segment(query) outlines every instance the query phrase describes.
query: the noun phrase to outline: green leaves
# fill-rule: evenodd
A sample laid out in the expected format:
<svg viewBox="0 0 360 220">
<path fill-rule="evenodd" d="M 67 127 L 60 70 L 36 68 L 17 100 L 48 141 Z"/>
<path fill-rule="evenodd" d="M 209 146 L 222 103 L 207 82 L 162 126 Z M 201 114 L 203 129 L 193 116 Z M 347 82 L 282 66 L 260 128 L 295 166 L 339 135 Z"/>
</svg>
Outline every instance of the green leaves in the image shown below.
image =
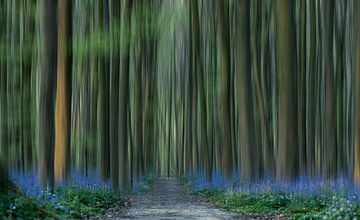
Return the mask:
<svg viewBox="0 0 360 220">
<path fill-rule="evenodd" d="M 307 196 L 296 193 L 289 194 L 278 192 L 248 193 L 236 193 L 228 194 L 223 190 L 202 189 L 197 191 L 192 192 L 192 195 L 199 196 L 221 208 L 251 216 L 276 216 L 280 215 L 284 216 L 288 216 L 294 219 L 305 219 L 342 218 L 347 218 L 349 219 L 359 217 L 360 213 L 360 209 L 359 204 L 348 200 L 341 196 L 321 195 L 307 195 Z"/>
<path fill-rule="evenodd" d="M 20 195 L 9 196 L 5 195 L 0 195 L 0 216 L 11 219 L 15 218 L 24 219 L 54 219 L 62 217 L 67 217 L 75 219 L 82 219 L 104 214 L 107 209 L 114 206 L 123 206 L 125 201 L 122 197 L 119 192 L 104 190 L 95 191 L 88 189 L 84 189 L 73 187 L 58 189 L 57 193 L 64 196 L 57 197 L 54 200 L 50 201 L 45 196 L 37 197 L 27 197 Z"/>
</svg>

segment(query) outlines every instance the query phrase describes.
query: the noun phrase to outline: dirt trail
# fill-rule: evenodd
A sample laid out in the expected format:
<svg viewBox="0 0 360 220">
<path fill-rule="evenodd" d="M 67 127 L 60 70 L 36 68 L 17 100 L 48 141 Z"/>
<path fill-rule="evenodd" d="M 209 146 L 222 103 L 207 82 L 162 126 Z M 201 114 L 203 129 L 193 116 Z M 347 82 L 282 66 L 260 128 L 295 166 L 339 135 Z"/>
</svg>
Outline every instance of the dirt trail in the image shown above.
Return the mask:
<svg viewBox="0 0 360 220">
<path fill-rule="evenodd" d="M 123 217 L 116 219 L 149 219 L 153 220 L 158 219 L 240 219 L 236 214 L 228 212 L 212 207 L 208 203 L 201 202 L 194 198 L 186 195 L 186 187 L 178 180 L 174 178 L 160 178 L 155 182 L 153 191 L 144 196 L 138 196 L 133 198 L 131 207 Z"/>
</svg>

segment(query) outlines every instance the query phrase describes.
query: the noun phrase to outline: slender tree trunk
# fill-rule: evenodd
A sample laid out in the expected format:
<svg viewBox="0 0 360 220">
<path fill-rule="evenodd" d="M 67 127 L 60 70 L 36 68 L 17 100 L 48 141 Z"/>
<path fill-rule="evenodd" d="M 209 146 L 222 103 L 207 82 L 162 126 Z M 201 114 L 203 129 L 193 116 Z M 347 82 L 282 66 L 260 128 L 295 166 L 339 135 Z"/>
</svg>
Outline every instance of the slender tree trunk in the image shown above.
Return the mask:
<svg viewBox="0 0 360 220">
<path fill-rule="evenodd" d="M 354 150 L 354 180 L 355 184 L 360 185 L 360 15 L 357 13 L 355 13 L 355 28 L 356 49 L 355 53 L 356 57 L 355 64 L 355 114 L 355 132 L 354 137 L 355 135 Z M 356 0 L 355 4 L 354 11 L 359 12 L 360 8 L 360 2 Z"/>
<path fill-rule="evenodd" d="M 251 86 L 250 49 L 250 25 L 249 21 L 250 15 L 250 0 L 240 0 L 236 2 L 237 24 L 238 22 L 237 31 L 237 39 L 239 40 L 237 45 L 237 64 L 236 68 L 238 83 L 238 100 L 239 106 L 238 110 L 239 118 L 239 136 L 240 140 L 239 145 L 239 149 L 237 153 L 237 158 L 239 165 L 239 169 L 244 180 L 251 180 L 253 175 L 252 170 L 252 163 L 256 162 L 256 158 L 251 155 L 254 145 L 253 141 L 254 137 L 253 116 Z"/>
<path fill-rule="evenodd" d="M 8 184 L 7 161 L 7 148 L 6 150 L 8 144 L 6 143 L 7 129 L 6 121 L 7 115 L 7 97 L 6 93 L 7 89 L 7 73 L 5 69 L 5 63 L 0 56 L 0 194 L 8 191 L 9 184 Z M 0 34 L 0 41 L 1 43 L 5 42 L 5 35 L 2 31 Z M 5 55 L 7 51 L 1 48 L 0 53 Z M 0 2 L 0 11 L 4 6 L 4 2 Z M 0 25 L 4 25 L 5 21 L 4 23 L 1 17 L 0 20 Z"/>
<path fill-rule="evenodd" d="M 72 60 L 71 51 L 71 17 L 71 0 L 60 0 L 58 6 L 58 41 L 57 48 L 58 46 L 57 65 L 57 87 L 56 98 L 55 121 L 55 177 L 57 181 L 65 181 L 68 177 L 71 165 L 70 152 L 71 107 L 71 64 Z"/>
<path fill-rule="evenodd" d="M 221 104 L 220 108 L 221 114 L 221 138 L 223 153 L 224 173 L 227 178 L 231 177 L 233 173 L 232 154 L 231 138 L 230 131 L 231 133 L 230 116 L 230 63 L 229 32 L 229 23 L 228 6 L 229 2 L 225 0 L 223 1 L 218 1 L 219 25 L 220 40 L 221 44 L 220 51 L 221 90 Z"/>
<path fill-rule="evenodd" d="M 31 95 L 31 79 L 32 75 L 31 70 L 31 61 L 25 61 L 24 68 L 23 82 L 22 95 L 23 111 L 21 112 L 23 120 L 22 132 L 23 134 L 22 139 L 24 140 L 22 141 L 24 152 L 24 164 L 25 172 L 30 171 L 33 167 L 33 155 L 34 147 L 32 144 L 33 137 L 32 136 L 32 117 L 28 116 L 33 112 L 32 109 L 32 100 L 33 102 Z"/>
<path fill-rule="evenodd" d="M 142 43 L 142 34 L 140 30 L 137 37 L 138 39 L 139 48 L 136 60 L 137 63 L 136 68 L 136 92 L 135 90 L 136 96 L 135 100 L 136 102 L 136 124 L 135 126 L 136 130 L 135 135 L 136 133 L 136 139 L 135 152 L 136 160 L 135 169 L 136 179 L 140 179 L 143 175 L 143 154 L 142 156 L 143 142 L 143 107 L 144 102 L 143 101 L 143 62 L 145 50 L 144 51 L 144 46 Z"/>
<path fill-rule="evenodd" d="M 105 53 L 101 55 L 103 56 L 102 68 L 102 72 L 100 74 L 100 120 L 100 133 L 101 131 L 100 140 L 100 175 L 102 180 L 107 180 L 110 176 L 110 137 L 109 133 L 110 113 L 110 60 L 109 56 Z M 109 33 L 109 0 L 102 0 L 100 10 L 102 21 L 102 29 L 105 33 Z M 108 49 L 108 45 L 104 46 Z M 104 42 L 105 44 L 108 42 Z"/>
<path fill-rule="evenodd" d="M 117 188 L 119 184 L 119 145 L 118 141 L 119 119 L 119 76 L 120 72 L 119 71 L 120 53 L 119 48 L 114 48 L 114 50 L 111 63 L 112 69 L 110 83 L 110 100 L 111 98 L 110 107 L 110 177 L 111 183 L 113 187 Z M 121 27 L 115 24 L 120 24 L 120 2 L 117 0 L 112 1 L 113 20 L 112 24 L 116 26 L 115 29 Z M 115 34 L 113 41 L 119 40 Z"/>
<path fill-rule="evenodd" d="M 173 88 L 172 77 L 170 76 L 170 85 L 169 109 L 169 122 L 168 127 L 169 125 L 168 134 L 168 146 L 167 167 L 167 176 L 170 177 L 170 173 L 171 159 L 171 146 L 172 128 L 172 104 Z"/>
<path fill-rule="evenodd" d="M 121 94 L 119 114 L 120 119 L 119 130 L 119 156 L 120 164 L 119 169 L 120 173 L 119 174 L 120 180 L 119 185 L 122 190 L 129 190 L 128 158 L 128 120 L 127 107 L 129 104 L 129 76 L 130 54 L 130 38 L 131 20 L 132 0 L 126 0 L 124 3 L 124 31 L 124 43 L 123 48 L 125 52 L 122 59 L 122 70 L 120 82 L 120 94 Z"/>
<path fill-rule="evenodd" d="M 57 12 L 56 8 L 57 6 L 56 2 L 48 0 L 41 1 L 42 11 L 42 40 L 43 47 L 42 56 L 42 64 L 40 88 L 40 120 L 39 124 L 40 130 L 39 146 L 40 150 L 40 177 L 43 183 L 49 187 L 52 191 L 54 188 L 54 150 L 55 128 L 54 122 L 55 104 L 56 78 L 57 42 L 57 33 L 56 16 Z"/>
<path fill-rule="evenodd" d="M 294 93 L 294 84 L 293 80 L 294 72 L 294 60 L 293 56 L 294 42 L 294 34 L 292 28 L 293 20 L 293 16 L 291 4 L 291 0 L 280 0 L 276 2 L 277 7 L 276 10 L 277 38 L 276 46 L 277 52 L 278 83 L 279 87 L 279 138 L 277 174 L 279 179 L 293 179 L 298 174 L 296 173 L 297 167 L 297 147 L 295 139 L 296 138 L 295 123 L 295 113 L 294 102 L 295 98 Z"/>
<path fill-rule="evenodd" d="M 315 75 L 316 71 L 315 60 L 315 45 L 316 41 L 315 34 L 315 1 L 307 0 L 306 7 L 307 18 L 306 33 L 306 58 L 306 108 L 306 152 L 307 164 L 306 162 L 307 170 L 307 174 L 310 178 L 314 177 L 315 171 L 315 132 L 316 134 L 315 125 L 316 106 L 315 101 L 316 101 L 315 94 Z"/>
<path fill-rule="evenodd" d="M 306 15 L 306 1 L 299 1 L 297 6 L 299 11 L 297 16 L 299 23 L 297 29 L 297 65 L 297 127 L 297 138 L 299 151 L 298 155 L 299 169 L 299 174 L 302 176 L 306 175 L 306 166 L 307 162 L 306 151 L 306 127 L 305 123 L 306 113 L 305 109 L 306 97 L 306 71 L 305 73 L 306 68 L 305 64 L 306 58 L 305 52 L 306 48 Z"/>
<path fill-rule="evenodd" d="M 329 0 L 324 3 L 322 13 L 322 43 L 323 61 L 324 93 L 324 102 L 323 131 L 323 135 L 324 140 L 322 148 L 322 175 L 327 178 L 334 178 L 336 174 L 336 132 L 335 128 L 336 124 L 335 109 L 334 75 L 333 56 L 332 57 L 333 49 L 333 38 L 334 0 Z"/>
</svg>

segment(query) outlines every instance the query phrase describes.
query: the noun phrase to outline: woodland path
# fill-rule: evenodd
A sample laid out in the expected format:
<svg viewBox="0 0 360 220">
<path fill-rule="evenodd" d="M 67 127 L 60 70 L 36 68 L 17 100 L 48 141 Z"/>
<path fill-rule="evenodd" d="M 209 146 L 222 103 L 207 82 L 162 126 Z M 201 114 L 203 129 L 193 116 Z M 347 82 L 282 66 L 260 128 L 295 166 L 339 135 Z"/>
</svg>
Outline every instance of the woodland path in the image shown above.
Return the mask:
<svg viewBox="0 0 360 220">
<path fill-rule="evenodd" d="M 185 186 L 177 178 L 159 178 L 154 184 L 153 190 L 146 195 L 133 197 L 131 203 L 131 207 L 122 217 L 116 219 L 149 219 L 153 220 L 160 219 L 240 219 L 240 217 L 234 213 L 228 212 L 212 207 L 210 204 L 202 202 L 195 198 L 187 195 Z"/>
</svg>

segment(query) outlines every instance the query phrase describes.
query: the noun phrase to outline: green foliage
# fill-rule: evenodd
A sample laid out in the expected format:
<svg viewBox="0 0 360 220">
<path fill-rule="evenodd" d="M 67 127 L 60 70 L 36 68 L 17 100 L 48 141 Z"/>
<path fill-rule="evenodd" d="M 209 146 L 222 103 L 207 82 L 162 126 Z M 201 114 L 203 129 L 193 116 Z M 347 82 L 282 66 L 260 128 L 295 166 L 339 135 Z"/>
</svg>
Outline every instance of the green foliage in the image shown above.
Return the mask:
<svg viewBox="0 0 360 220">
<path fill-rule="evenodd" d="M 105 210 L 115 205 L 119 205 L 121 206 L 124 201 L 119 193 L 114 191 L 101 190 L 97 191 L 93 191 L 88 189 L 83 189 L 80 188 L 76 189 L 72 189 L 68 190 L 66 189 L 61 193 L 65 196 L 59 199 L 58 206 L 62 208 L 65 207 L 65 210 L 69 210 L 66 214 L 73 218 L 86 218 L 91 216 L 100 214 L 104 214 Z"/>
<path fill-rule="evenodd" d="M 304 195 L 297 193 L 288 194 L 280 192 L 245 193 L 228 193 L 224 190 L 212 189 L 202 189 L 191 193 L 196 196 L 199 196 L 221 208 L 226 210 L 238 212 L 250 216 L 259 215 L 274 216 L 279 215 L 288 216 L 294 219 L 351 219 L 360 217 L 360 204 L 348 200 L 341 196 L 319 195 Z"/>
<path fill-rule="evenodd" d="M 225 195 L 225 191 L 217 189 L 212 190 L 208 189 L 202 189 L 198 191 L 196 191 L 191 193 L 191 195 L 200 196 L 205 198 L 210 201 L 220 201 L 224 200 L 226 196 Z"/>
<path fill-rule="evenodd" d="M 40 218 L 42 219 L 46 217 L 46 213 L 40 206 L 36 204 L 35 199 L 29 198 L 22 196 L 21 196 L 0 195 L 0 214 L 1 218 L 10 219 L 33 219 Z"/>
<path fill-rule="evenodd" d="M 152 191 L 154 183 L 156 179 L 156 176 L 154 175 L 149 175 L 145 180 L 143 184 L 141 184 L 138 186 L 138 190 L 134 191 L 137 192 L 142 195 L 146 194 Z"/>
<path fill-rule="evenodd" d="M 83 219 L 104 214 L 107 209 L 114 206 L 123 206 L 125 200 L 121 197 L 120 193 L 115 191 L 102 190 L 92 191 L 94 190 L 73 187 L 59 188 L 56 193 L 63 196 L 52 196 L 53 199 L 49 199 L 49 195 L 45 194 L 39 197 L 28 197 L 21 195 L 0 195 L 0 217 L 7 219 L 53 219 L 64 218 Z"/>
</svg>

